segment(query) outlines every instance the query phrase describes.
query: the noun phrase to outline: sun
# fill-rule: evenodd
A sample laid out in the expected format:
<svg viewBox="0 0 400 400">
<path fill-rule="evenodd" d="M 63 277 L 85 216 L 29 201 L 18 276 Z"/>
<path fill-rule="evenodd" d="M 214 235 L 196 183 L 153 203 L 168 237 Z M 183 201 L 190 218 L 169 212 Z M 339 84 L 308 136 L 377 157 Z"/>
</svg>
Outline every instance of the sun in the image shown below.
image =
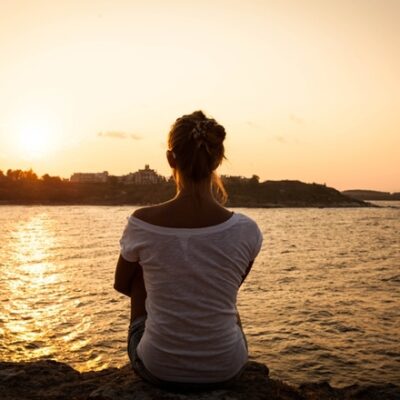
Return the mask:
<svg viewBox="0 0 400 400">
<path fill-rule="evenodd" d="M 53 145 L 53 139 L 51 126 L 44 121 L 35 121 L 33 122 L 25 122 L 18 130 L 18 144 L 21 154 L 24 158 L 33 159 L 42 158 L 51 152 Z"/>
</svg>

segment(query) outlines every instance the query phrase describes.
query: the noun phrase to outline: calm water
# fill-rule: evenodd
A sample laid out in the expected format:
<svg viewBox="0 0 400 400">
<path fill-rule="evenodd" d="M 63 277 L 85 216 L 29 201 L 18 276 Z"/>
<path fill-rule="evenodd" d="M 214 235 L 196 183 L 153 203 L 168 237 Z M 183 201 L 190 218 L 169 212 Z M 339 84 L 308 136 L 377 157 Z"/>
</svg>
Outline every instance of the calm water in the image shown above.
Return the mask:
<svg viewBox="0 0 400 400">
<path fill-rule="evenodd" d="M 264 362 L 270 367 L 271 375 L 292 382 L 328 380 L 338 386 L 356 383 L 400 383 L 400 202 L 391 203 L 399 208 L 359 209 L 236 209 L 256 219 L 265 236 L 263 248 L 239 296 L 239 308 L 249 343 L 252 358 Z M 114 269 L 119 250 L 118 243 L 126 218 L 133 211 L 132 207 L 69 206 L 59 207 L 31 206 L 0 206 L 0 360 L 21 360 L 41 358 L 52 358 L 68 363 L 79 370 L 100 369 L 109 366 L 121 366 L 128 362 L 125 347 L 129 300 L 112 289 Z"/>
</svg>

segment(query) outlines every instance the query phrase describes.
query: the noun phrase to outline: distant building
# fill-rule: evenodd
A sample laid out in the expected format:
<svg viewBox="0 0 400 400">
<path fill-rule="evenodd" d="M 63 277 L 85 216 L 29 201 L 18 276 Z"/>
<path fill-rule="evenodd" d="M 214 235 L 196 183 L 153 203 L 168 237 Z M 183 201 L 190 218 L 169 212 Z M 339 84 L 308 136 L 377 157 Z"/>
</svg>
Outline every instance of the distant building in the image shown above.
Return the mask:
<svg viewBox="0 0 400 400">
<path fill-rule="evenodd" d="M 70 178 L 70 182 L 81 183 L 106 183 L 108 179 L 108 173 L 109 172 L 105 171 L 101 173 L 74 173 Z"/>
<path fill-rule="evenodd" d="M 242 176 L 237 176 L 221 175 L 220 178 L 223 184 L 238 184 L 249 183 L 251 180 L 251 178 L 247 178 Z"/>
<path fill-rule="evenodd" d="M 74 173 L 70 178 L 70 182 L 87 183 L 105 183 L 115 181 L 126 185 L 133 184 L 155 184 L 159 183 L 166 182 L 166 178 L 160 175 L 154 170 L 150 168 L 148 164 L 146 164 L 144 169 L 140 169 L 136 172 L 130 173 L 126 175 L 120 176 L 113 176 L 109 175 L 107 171 L 100 173 Z"/>
<path fill-rule="evenodd" d="M 120 178 L 120 181 L 126 184 L 154 184 L 161 183 L 166 181 L 165 177 L 160 175 L 154 170 L 150 168 L 148 164 L 146 164 L 144 169 L 139 169 L 137 172 L 131 173 Z"/>
</svg>

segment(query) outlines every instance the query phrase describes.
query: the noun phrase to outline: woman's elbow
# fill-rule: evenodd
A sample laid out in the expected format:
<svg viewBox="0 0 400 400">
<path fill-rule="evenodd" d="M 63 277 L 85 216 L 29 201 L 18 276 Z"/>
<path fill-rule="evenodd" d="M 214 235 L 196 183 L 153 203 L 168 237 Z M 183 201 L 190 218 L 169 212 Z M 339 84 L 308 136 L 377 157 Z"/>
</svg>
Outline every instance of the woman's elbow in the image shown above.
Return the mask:
<svg viewBox="0 0 400 400">
<path fill-rule="evenodd" d="M 118 292 L 127 296 L 130 297 L 130 289 L 128 287 L 121 285 L 116 282 L 114 282 L 113 288 Z"/>
</svg>

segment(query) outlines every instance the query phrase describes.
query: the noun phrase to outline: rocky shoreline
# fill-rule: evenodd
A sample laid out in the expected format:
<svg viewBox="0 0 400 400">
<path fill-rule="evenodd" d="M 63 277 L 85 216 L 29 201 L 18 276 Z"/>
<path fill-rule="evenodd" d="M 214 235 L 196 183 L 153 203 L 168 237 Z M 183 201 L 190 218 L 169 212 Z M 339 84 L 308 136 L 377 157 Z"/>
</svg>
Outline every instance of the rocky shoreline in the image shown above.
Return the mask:
<svg viewBox="0 0 400 400">
<path fill-rule="evenodd" d="M 32 362 L 0 362 L 0 400 L 23 400 L 27 399 L 40 400 L 147 400 L 241 400 L 322 400 L 326 399 L 345 400 L 355 399 L 360 400 L 400 400 L 400 387 L 392 384 L 364 386 L 354 385 L 342 389 L 333 388 L 327 383 L 306 383 L 296 387 L 268 377 L 268 369 L 265 365 L 255 362 L 249 362 L 245 371 L 239 382 L 229 389 L 187 393 L 170 392 L 155 388 L 144 382 L 134 374 L 129 365 L 119 368 L 110 368 L 100 371 L 93 371 L 80 373 L 66 364 L 50 360 L 43 360 Z"/>
</svg>

